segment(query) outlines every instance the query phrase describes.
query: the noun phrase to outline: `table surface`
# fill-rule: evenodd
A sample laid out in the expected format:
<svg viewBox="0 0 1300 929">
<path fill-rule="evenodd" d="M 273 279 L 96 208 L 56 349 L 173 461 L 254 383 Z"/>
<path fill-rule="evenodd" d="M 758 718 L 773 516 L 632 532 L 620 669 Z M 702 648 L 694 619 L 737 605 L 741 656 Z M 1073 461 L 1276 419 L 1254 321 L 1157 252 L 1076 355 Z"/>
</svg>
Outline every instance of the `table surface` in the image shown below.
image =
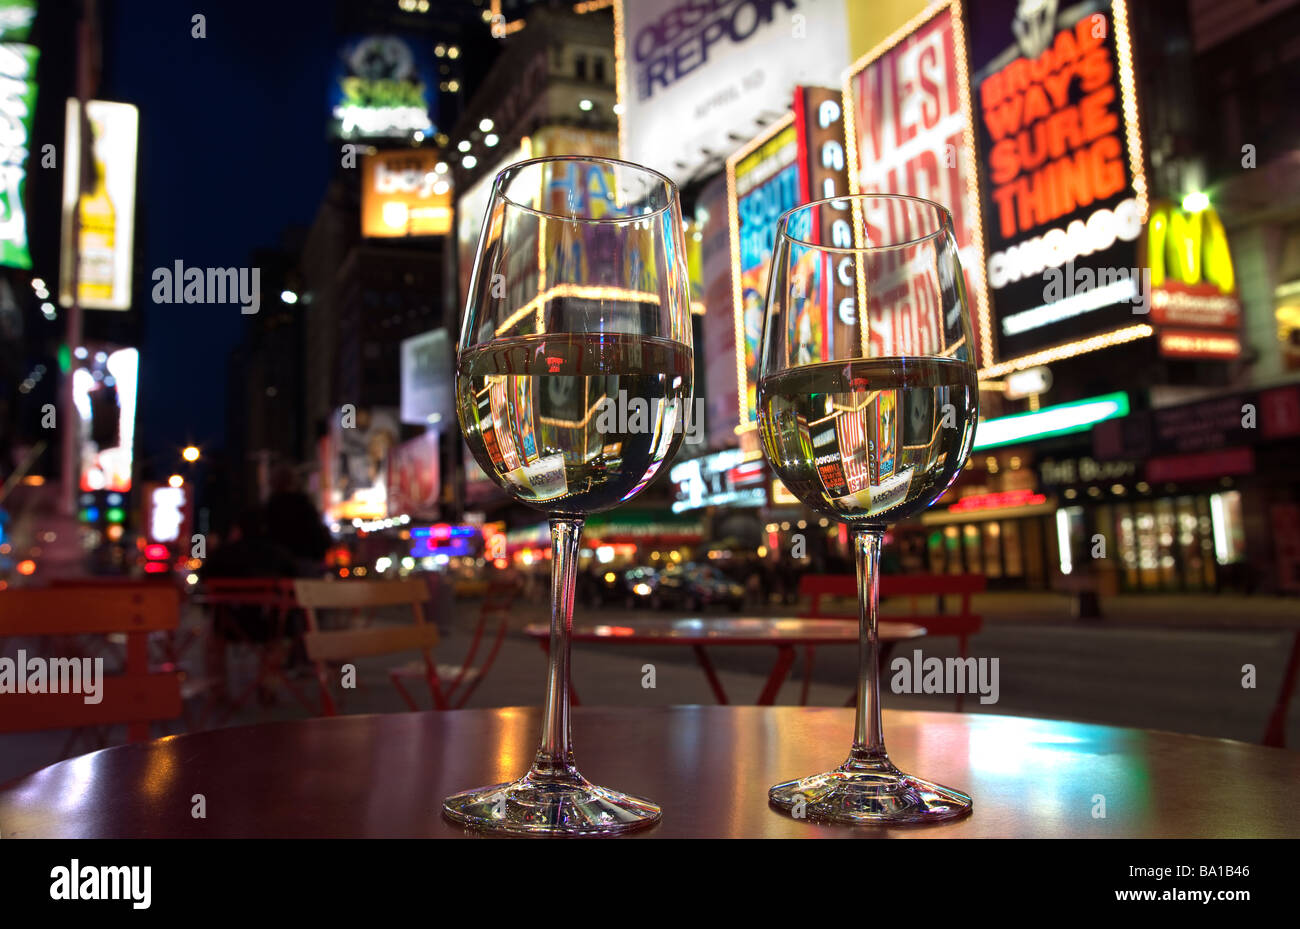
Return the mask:
<svg viewBox="0 0 1300 929">
<path fill-rule="evenodd" d="M 853 711 L 837 708 L 691 706 L 650 708 L 574 708 L 574 728 L 579 765 L 594 782 L 655 799 L 665 810 L 661 824 L 636 834 L 648 837 L 1061 837 L 1300 836 L 1300 804 L 1295 804 L 1294 785 L 1300 782 L 1300 753 L 1223 740 L 1051 720 L 977 714 L 885 711 L 885 731 L 893 760 L 903 769 L 966 791 L 974 798 L 974 815 L 946 825 L 889 829 L 827 826 L 792 819 L 769 808 L 765 791 L 773 783 L 831 768 L 843 760 L 851 737 Z M 315 719 L 211 731 L 107 749 L 49 766 L 0 792 L 0 835 L 13 837 L 446 837 L 472 834 L 441 818 L 441 799 L 450 792 L 518 777 L 532 760 L 539 729 L 537 708 L 501 708 Z M 193 795 L 205 796 L 207 819 L 192 818 Z"/>
<path fill-rule="evenodd" d="M 833 619 L 765 617 L 687 618 L 631 617 L 614 624 L 575 622 L 571 634 L 573 641 L 620 641 L 628 644 L 749 645 L 847 644 L 858 642 L 858 624 L 856 620 Z M 881 641 L 892 642 L 925 636 L 926 628 L 912 623 L 882 621 L 877 625 Z M 550 638 L 550 624 L 536 623 L 525 627 L 525 633 L 534 638 Z"/>
</svg>

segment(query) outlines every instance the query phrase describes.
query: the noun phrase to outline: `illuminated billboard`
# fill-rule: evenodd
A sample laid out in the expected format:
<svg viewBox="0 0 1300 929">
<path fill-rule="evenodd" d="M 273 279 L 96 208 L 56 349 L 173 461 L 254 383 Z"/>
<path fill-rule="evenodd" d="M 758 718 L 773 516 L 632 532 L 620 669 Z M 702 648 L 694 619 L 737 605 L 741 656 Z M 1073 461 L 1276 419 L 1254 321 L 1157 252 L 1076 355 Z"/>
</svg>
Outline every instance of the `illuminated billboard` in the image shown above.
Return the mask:
<svg viewBox="0 0 1300 929">
<path fill-rule="evenodd" d="M 322 466 L 326 515 L 331 521 L 384 519 L 388 516 L 388 493 L 387 488 L 389 455 L 400 438 L 398 411 L 390 408 L 356 409 L 346 405 L 335 412 L 330 433 L 323 449 L 325 460 Z"/>
<path fill-rule="evenodd" d="M 408 515 L 418 519 L 437 515 L 440 492 L 440 466 L 438 433 L 430 431 L 418 437 L 395 446 L 388 455 L 387 486 L 387 498 L 388 515 Z"/>
<path fill-rule="evenodd" d="M 462 302 L 467 298 L 478 242 L 491 198 L 491 194 L 496 175 L 508 165 L 531 157 L 531 140 L 525 136 L 518 148 L 506 154 L 495 167 L 466 189 L 458 198 L 456 204 L 456 237 L 459 298 Z"/>
<path fill-rule="evenodd" d="M 37 91 L 36 70 L 39 53 L 38 48 L 26 43 L 35 11 L 34 0 L 8 0 L 0 5 L 0 80 L 4 88 L 0 95 L 0 114 L 5 130 L 0 142 L 0 233 L 0 265 L 31 269 L 24 201 L 29 150 L 32 146 L 32 127 Z"/>
<path fill-rule="evenodd" d="M 434 85 L 432 61 L 424 43 L 393 35 L 374 35 L 354 38 L 345 43 L 338 56 L 330 96 L 333 134 L 341 138 L 393 138 L 408 137 L 416 132 L 435 133 L 433 108 L 437 101 L 431 89 Z"/>
<path fill-rule="evenodd" d="M 392 237 L 442 235 L 450 233 L 452 216 L 451 176 L 436 149 L 398 149 L 363 156 L 362 164 L 361 213 L 362 235 L 366 237 Z"/>
<path fill-rule="evenodd" d="M 177 487 L 159 483 L 149 483 L 145 485 L 144 504 L 146 512 L 145 533 L 148 542 L 159 544 L 181 543 L 188 544 L 193 518 L 193 499 L 189 487 L 183 484 Z"/>
<path fill-rule="evenodd" d="M 401 382 L 400 401 L 401 421 L 408 424 L 433 426 L 442 423 L 449 424 L 455 417 L 453 396 L 452 353 L 451 338 L 446 329 L 438 329 L 402 340 L 400 347 L 400 372 Z"/>
<path fill-rule="evenodd" d="M 77 361 L 72 370 L 73 403 L 78 415 L 79 486 L 82 491 L 103 491 L 123 493 L 131 490 L 135 415 L 137 397 L 139 354 L 135 348 L 101 349 L 81 347 L 76 350 Z"/>
<path fill-rule="evenodd" d="M 961 263 L 965 272 L 974 326 L 976 360 L 985 364 L 992 353 L 974 149 L 962 8 L 956 1 L 927 10 L 852 65 L 846 75 L 844 90 L 850 168 L 849 177 L 852 192 L 912 195 L 938 202 L 950 211 Z M 881 307 L 881 314 L 873 319 L 873 335 L 880 338 L 907 325 L 900 317 L 909 310 L 906 302 Z M 888 225 L 888 217 L 873 217 L 868 209 L 867 223 Z M 884 343 L 876 348 L 884 354 L 899 354 Z"/>
<path fill-rule="evenodd" d="M 675 464 L 670 471 L 670 480 L 675 484 L 672 511 L 678 513 L 710 506 L 759 507 L 767 503 L 767 474 L 763 461 L 748 458 L 739 448 L 736 448 Z"/>
<path fill-rule="evenodd" d="M 1138 244 L 1148 208 L 1125 2 L 1092 0 L 1069 5 L 1053 3 L 1029 5 L 1012 0 L 982 0 L 970 24 L 971 85 L 980 145 L 987 275 L 999 367 L 1007 370 L 1040 362 L 1045 351 L 1059 358 L 1151 332 L 1147 317 L 1149 298 L 1138 260 Z"/>
<path fill-rule="evenodd" d="M 792 91 L 799 85 L 835 85 L 850 56 L 845 0 L 788 0 L 782 3 L 729 0 L 689 4 L 678 0 L 616 0 L 615 7 L 615 45 L 620 122 L 620 147 L 625 159 L 654 168 L 681 183 L 713 169 L 710 162 L 735 150 L 737 139 L 751 138 L 761 126 L 757 119 L 764 113 L 779 114 L 789 108 Z"/>
<path fill-rule="evenodd" d="M 801 203 L 805 192 L 801 177 L 797 134 L 793 114 L 787 114 L 769 130 L 744 147 L 727 161 L 727 173 L 733 259 L 733 293 L 736 335 L 736 356 L 740 430 L 755 429 L 757 412 L 756 391 L 760 344 L 769 268 L 773 253 L 777 222 L 781 215 Z"/>
<path fill-rule="evenodd" d="M 506 154 L 493 168 L 465 190 L 456 202 L 456 230 L 457 258 L 460 299 L 464 300 L 468 292 L 475 254 L 496 176 L 509 165 L 535 157 L 566 155 L 593 157 L 617 157 L 617 140 L 611 133 L 560 126 L 540 127 L 532 136 L 525 136 L 516 149 Z M 612 186 L 604 174 L 589 166 L 585 177 L 578 177 L 578 169 L 575 165 L 563 183 L 556 183 L 551 192 L 559 204 L 567 199 L 579 204 L 588 191 L 608 190 Z"/>
<path fill-rule="evenodd" d="M 81 120 L 77 99 L 68 99 L 66 111 L 63 201 L 63 227 L 60 274 L 60 302 L 65 306 L 72 305 L 73 247 L 74 216 L 78 221 L 77 244 L 77 302 L 84 309 L 127 310 L 131 302 L 138 111 L 134 105 L 93 100 L 86 102 L 86 121 L 91 134 L 87 147 L 90 164 L 89 187 L 78 183 L 77 167 L 81 162 Z"/>
<path fill-rule="evenodd" d="M 1240 328 L 1242 311 L 1228 239 L 1218 213 L 1206 203 L 1198 209 L 1181 208 L 1169 202 L 1153 202 L 1140 249 L 1141 267 L 1149 270 L 1150 300 L 1150 320 L 1157 327 L 1159 352 L 1167 357 L 1232 359 L 1240 356 L 1242 347 L 1236 331 Z"/>
<path fill-rule="evenodd" d="M 619 158 L 618 141 L 615 133 L 564 126 L 548 126 L 538 129 L 531 137 L 531 148 L 528 157 L 541 157 L 563 155 L 577 155 L 591 157 Z"/>
</svg>

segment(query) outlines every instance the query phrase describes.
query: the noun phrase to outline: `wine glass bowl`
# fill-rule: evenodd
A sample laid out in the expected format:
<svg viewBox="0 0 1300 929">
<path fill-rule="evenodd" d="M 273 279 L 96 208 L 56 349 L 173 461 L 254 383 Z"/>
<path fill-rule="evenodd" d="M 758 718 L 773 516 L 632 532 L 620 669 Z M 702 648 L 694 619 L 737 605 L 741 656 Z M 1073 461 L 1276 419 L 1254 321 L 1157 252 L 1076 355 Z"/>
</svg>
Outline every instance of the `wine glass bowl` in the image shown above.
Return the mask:
<svg viewBox="0 0 1300 929">
<path fill-rule="evenodd" d="M 608 834 L 652 824 L 661 814 L 653 802 L 590 784 L 574 764 L 569 717 L 569 640 L 582 518 L 634 498 L 672 458 L 683 440 L 693 384 L 689 287 L 677 187 L 661 175 L 630 163 L 600 158 L 552 157 L 516 163 L 498 174 L 480 238 L 461 331 L 457 364 L 457 411 L 465 442 L 484 471 L 513 498 L 549 514 L 552 542 L 552 624 L 541 742 L 531 770 L 518 781 L 467 791 L 445 799 L 443 812 L 454 821 L 491 832 L 571 835 Z"/>
<path fill-rule="evenodd" d="M 783 215 L 778 226 L 766 303 L 757 392 L 759 431 L 765 456 L 787 489 L 809 508 L 846 524 L 854 533 L 860 604 L 860 666 L 855 740 L 848 759 L 839 769 L 774 786 L 768 794 L 772 804 L 800 818 L 853 824 L 884 824 L 943 821 L 970 812 L 969 796 L 903 773 L 890 762 L 881 732 L 877 628 L 878 566 L 882 535 L 890 525 L 923 512 L 947 490 L 970 456 L 978 410 L 978 387 L 964 281 L 949 213 L 937 204 L 911 197 L 862 194 L 805 204 Z"/>
</svg>

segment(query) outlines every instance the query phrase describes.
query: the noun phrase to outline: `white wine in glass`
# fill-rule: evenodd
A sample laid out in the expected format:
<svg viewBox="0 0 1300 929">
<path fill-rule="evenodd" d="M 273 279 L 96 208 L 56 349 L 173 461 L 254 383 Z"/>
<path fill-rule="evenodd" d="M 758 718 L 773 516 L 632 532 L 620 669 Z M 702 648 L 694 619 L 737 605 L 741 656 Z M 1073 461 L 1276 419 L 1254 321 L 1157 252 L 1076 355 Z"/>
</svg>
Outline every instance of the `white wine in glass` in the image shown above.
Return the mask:
<svg viewBox="0 0 1300 929">
<path fill-rule="evenodd" d="M 772 786 L 768 799 L 778 808 L 815 821 L 886 825 L 943 821 L 970 813 L 972 799 L 958 791 L 903 773 L 888 759 L 881 724 L 877 614 L 881 539 L 890 525 L 926 510 L 948 489 L 971 453 L 978 410 L 978 389 L 966 296 L 950 215 L 939 205 L 911 197 L 864 194 L 806 204 L 783 215 L 779 223 L 766 303 L 758 387 L 758 425 L 766 458 L 789 491 L 811 509 L 845 523 L 854 533 L 860 606 L 860 658 L 855 737 L 848 759 L 837 769 Z M 845 229 L 853 230 L 852 245 L 846 244 Z"/>
<path fill-rule="evenodd" d="M 589 783 L 576 768 L 571 739 L 569 681 L 570 637 L 579 543 L 584 517 L 634 498 L 669 462 L 681 443 L 694 385 L 689 290 L 679 197 L 676 187 L 662 175 L 630 163 L 599 158 L 551 157 L 516 163 L 497 175 L 479 244 L 460 337 L 457 371 L 458 418 L 467 444 L 485 473 L 517 500 L 549 514 L 552 543 L 551 629 L 547 686 L 539 747 L 530 770 L 519 780 L 465 791 L 445 799 L 444 814 L 454 821 L 488 832 L 541 835 L 596 835 L 617 833 L 657 823 L 662 813 L 654 802 Z"/>
</svg>

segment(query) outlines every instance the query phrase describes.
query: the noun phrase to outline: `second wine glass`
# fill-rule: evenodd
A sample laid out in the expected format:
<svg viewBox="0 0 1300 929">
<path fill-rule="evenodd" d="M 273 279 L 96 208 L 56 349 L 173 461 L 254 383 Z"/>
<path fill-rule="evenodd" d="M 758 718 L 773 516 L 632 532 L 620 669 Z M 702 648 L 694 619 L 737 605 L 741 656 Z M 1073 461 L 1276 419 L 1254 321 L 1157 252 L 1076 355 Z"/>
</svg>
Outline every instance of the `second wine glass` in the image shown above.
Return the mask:
<svg viewBox="0 0 1300 929">
<path fill-rule="evenodd" d="M 584 517 L 634 498 L 663 468 L 680 446 L 692 397 L 693 378 L 689 286 L 677 187 L 660 174 L 630 163 L 597 158 L 553 157 L 516 163 L 497 175 L 478 247 L 459 344 L 457 375 L 458 418 L 467 444 L 484 471 L 511 496 L 550 515 L 552 617 L 547 685 L 540 743 L 531 769 L 519 780 L 466 791 L 445 799 L 444 810 L 452 820 L 487 831 L 527 834 L 609 834 L 652 824 L 662 815 L 654 802 L 591 784 L 577 771 L 571 741 L 569 681 L 570 639 L 576 572 Z"/>
<path fill-rule="evenodd" d="M 766 458 L 789 491 L 808 507 L 848 525 L 854 536 L 860 605 L 860 657 L 855 735 L 848 759 L 838 768 L 771 787 L 768 798 L 777 807 L 808 819 L 855 824 L 887 824 L 942 821 L 969 813 L 972 799 L 962 793 L 901 772 L 888 758 L 882 733 L 877 622 L 880 553 L 884 531 L 892 524 L 920 513 L 938 499 L 956 478 L 972 449 L 979 397 L 965 286 L 949 212 L 937 204 L 911 197 L 866 194 L 809 203 L 784 214 L 779 221 L 764 319 L 758 387 L 758 425 Z"/>
</svg>

